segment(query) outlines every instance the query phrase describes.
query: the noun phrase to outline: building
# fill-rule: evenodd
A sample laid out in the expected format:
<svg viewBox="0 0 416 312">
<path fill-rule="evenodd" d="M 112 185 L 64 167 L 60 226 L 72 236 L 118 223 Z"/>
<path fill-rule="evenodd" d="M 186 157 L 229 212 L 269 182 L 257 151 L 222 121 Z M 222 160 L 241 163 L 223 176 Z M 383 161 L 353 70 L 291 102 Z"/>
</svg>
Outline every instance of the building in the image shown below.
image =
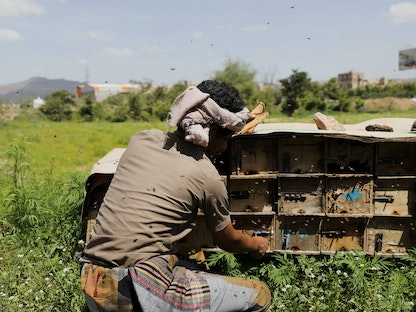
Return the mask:
<svg viewBox="0 0 416 312">
<path fill-rule="evenodd" d="M 338 77 L 338 81 L 340 88 L 351 89 L 353 89 L 362 86 L 366 84 L 363 73 L 359 72 L 349 71 L 351 72 L 339 74 Z"/>
<path fill-rule="evenodd" d="M 134 90 L 138 90 L 142 87 L 138 84 L 133 84 L 129 83 L 123 84 L 96 83 L 95 83 L 88 83 L 85 85 L 78 85 L 77 88 L 76 97 L 78 98 L 84 95 L 93 93 L 95 96 L 97 102 L 100 102 L 111 96 L 121 93 L 126 93 L 131 92 Z"/>
<path fill-rule="evenodd" d="M 34 99 L 32 105 L 34 109 L 35 107 L 35 109 L 40 107 L 45 104 L 45 101 L 41 98 L 38 95 L 38 97 Z"/>
<path fill-rule="evenodd" d="M 367 85 L 386 85 L 388 84 L 388 80 L 385 76 L 377 80 L 371 81 L 368 80 L 364 78 L 364 74 L 360 72 L 350 71 L 351 72 L 343 73 L 338 75 L 338 83 L 340 88 L 349 89 L 355 89 L 355 88 Z"/>
</svg>

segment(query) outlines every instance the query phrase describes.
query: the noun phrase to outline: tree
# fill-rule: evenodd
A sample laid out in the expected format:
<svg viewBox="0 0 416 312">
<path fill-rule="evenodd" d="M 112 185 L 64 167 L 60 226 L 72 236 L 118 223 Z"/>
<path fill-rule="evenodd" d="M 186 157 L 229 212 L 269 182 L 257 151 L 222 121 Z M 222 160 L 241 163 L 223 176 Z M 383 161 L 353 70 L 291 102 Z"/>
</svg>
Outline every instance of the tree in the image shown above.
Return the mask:
<svg viewBox="0 0 416 312">
<path fill-rule="evenodd" d="M 72 113 L 73 107 L 75 103 L 72 95 L 67 91 L 63 90 L 61 91 L 57 91 L 50 94 L 46 96 L 44 105 L 40 107 L 40 111 L 45 115 L 52 121 L 57 121 L 70 120 L 72 117 Z"/>
<path fill-rule="evenodd" d="M 134 120 L 139 120 L 142 116 L 142 112 L 145 105 L 143 98 L 139 93 L 132 93 L 134 94 L 129 94 L 128 98 L 129 112 L 130 118 Z"/>
<path fill-rule="evenodd" d="M 279 80 L 283 87 L 282 91 L 282 95 L 285 97 L 285 101 L 282 107 L 282 111 L 288 115 L 288 116 L 292 116 L 295 110 L 299 108 L 299 99 L 303 98 L 308 90 L 310 90 L 312 86 L 311 84 L 311 80 L 306 72 L 299 72 L 296 70 L 292 70 L 292 75 L 288 78 Z"/>
<path fill-rule="evenodd" d="M 82 105 L 79 109 L 79 116 L 85 121 L 92 121 L 97 117 L 95 113 L 94 106 L 97 103 L 94 103 L 92 95 L 86 95 L 84 99 L 84 105 Z"/>
<path fill-rule="evenodd" d="M 256 75 L 256 71 L 251 69 L 247 63 L 240 61 L 232 61 L 230 60 L 225 63 L 225 68 L 221 71 L 215 71 L 213 79 L 230 84 L 236 87 L 247 84 L 250 84 L 254 86 L 254 79 Z"/>
<path fill-rule="evenodd" d="M 326 82 L 322 85 L 323 95 L 324 99 L 335 100 L 336 100 L 339 98 L 341 91 L 341 90 L 338 85 L 337 78 L 332 78 Z"/>
<path fill-rule="evenodd" d="M 238 89 L 243 99 L 247 104 L 250 109 L 256 105 L 256 98 L 257 94 L 256 89 L 256 84 L 254 79 L 256 75 L 256 71 L 251 69 L 247 63 L 240 61 L 234 61 L 230 60 L 225 63 L 224 69 L 222 70 L 215 71 L 215 75 L 211 78 L 220 82 L 224 82 L 232 85 Z"/>
</svg>

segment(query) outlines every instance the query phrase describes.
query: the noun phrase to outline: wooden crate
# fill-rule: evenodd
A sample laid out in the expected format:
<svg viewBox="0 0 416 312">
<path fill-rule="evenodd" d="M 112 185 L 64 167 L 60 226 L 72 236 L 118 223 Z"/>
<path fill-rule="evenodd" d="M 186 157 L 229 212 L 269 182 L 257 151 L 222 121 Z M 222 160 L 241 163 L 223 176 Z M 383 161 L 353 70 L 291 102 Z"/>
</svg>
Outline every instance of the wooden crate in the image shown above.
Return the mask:
<svg viewBox="0 0 416 312">
<path fill-rule="evenodd" d="M 364 236 L 367 219 L 363 218 L 326 218 L 322 224 L 320 235 L 321 235 L 321 249 L 322 253 L 330 253 L 340 251 L 364 251 Z"/>
<path fill-rule="evenodd" d="M 374 211 L 375 215 L 392 216 L 404 216 L 415 215 L 416 211 L 416 179 L 379 179 L 375 181 L 374 188 L 374 195 L 373 199 L 374 203 Z"/>
<path fill-rule="evenodd" d="M 386 142 L 382 143 L 378 143 L 376 146 L 376 153 L 375 172 L 377 176 L 385 176 L 416 175 L 416 146 L 415 142 L 391 142 L 387 143 Z"/>
<path fill-rule="evenodd" d="M 251 136 L 243 136 L 240 138 L 238 137 L 232 140 L 231 145 L 231 174 L 254 174 L 275 171 L 277 170 L 275 151 L 275 141 L 270 138 L 254 138 Z"/>
<path fill-rule="evenodd" d="M 406 253 L 407 249 L 412 248 L 415 242 L 415 227 L 411 218 L 404 218 L 383 217 L 372 219 L 366 231 L 367 241 L 367 247 L 368 253 L 372 255 L 376 254 L 385 255 L 400 255 Z"/>
<path fill-rule="evenodd" d="M 278 182 L 278 208 L 279 214 L 286 215 L 311 215 L 324 213 L 323 202 L 323 195 L 324 181 L 322 177 L 316 176 L 311 176 L 309 177 L 279 177 Z"/>
<path fill-rule="evenodd" d="M 365 176 L 345 176 L 337 175 L 335 176 L 327 177 L 325 195 L 325 206 L 326 214 L 330 216 L 371 216 L 373 213 L 373 181 L 371 177 Z"/>
<path fill-rule="evenodd" d="M 278 171 L 284 173 L 316 173 L 324 171 L 323 161 L 324 149 L 324 142 L 323 138 L 303 137 L 292 136 L 287 138 L 279 138 L 278 149 Z"/>
<path fill-rule="evenodd" d="M 368 144 L 358 141 L 343 139 L 328 139 L 326 166 L 328 173 L 373 173 L 373 144 Z"/>
<path fill-rule="evenodd" d="M 229 179 L 229 187 L 230 207 L 230 211 L 235 212 L 251 212 L 272 211 L 275 205 L 274 192 L 273 192 L 275 183 L 273 179 Z"/>
<path fill-rule="evenodd" d="M 297 217 L 279 217 L 276 228 L 278 229 L 275 237 L 276 245 L 276 249 L 278 252 L 312 254 L 319 254 L 320 250 L 320 242 L 319 235 L 321 220 L 319 217 L 308 217 L 301 216 Z"/>
</svg>

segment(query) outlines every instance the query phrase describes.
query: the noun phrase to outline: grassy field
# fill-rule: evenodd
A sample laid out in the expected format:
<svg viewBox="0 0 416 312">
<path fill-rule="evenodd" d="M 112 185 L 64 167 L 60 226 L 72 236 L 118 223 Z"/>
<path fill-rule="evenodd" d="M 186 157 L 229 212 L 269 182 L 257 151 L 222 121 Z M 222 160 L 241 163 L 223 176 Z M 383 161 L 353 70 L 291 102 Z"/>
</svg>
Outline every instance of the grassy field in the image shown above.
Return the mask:
<svg viewBox="0 0 416 312">
<path fill-rule="evenodd" d="M 104 122 L 88 123 L 35 121 L 0 121 L 0 165 L 3 173 L 0 178 L 0 225 L 2 229 L 0 236 L 0 306 L 2 311 L 86 311 L 84 298 L 79 285 L 79 264 L 77 260 L 84 244 L 80 217 L 84 183 L 93 164 L 114 147 L 126 147 L 131 135 L 140 130 L 151 128 L 166 129 L 166 123 L 108 123 Z M 338 255 L 323 258 L 300 256 L 276 256 L 262 263 L 253 262 L 225 253 L 210 258 L 211 265 L 217 272 L 237 276 L 248 276 L 264 280 L 270 287 L 273 293 L 273 305 L 271 311 L 375 311 L 415 311 L 416 297 L 416 252 L 403 259 L 389 259 L 369 258 L 357 255 Z M 369 119 L 385 117 L 416 117 L 416 110 L 387 110 L 383 112 L 359 114 L 343 113 L 332 114 L 340 123 L 356 123 Z M 292 118 L 274 114 L 266 122 L 313 122 L 312 113 L 305 113 Z"/>
<path fill-rule="evenodd" d="M 56 174 L 64 174 L 70 172 L 77 171 L 87 173 L 93 164 L 110 150 L 115 147 L 123 147 L 127 146 L 130 136 L 140 130 L 153 127 L 163 127 L 162 123 L 158 124 L 138 123 L 105 123 L 107 122 L 93 123 L 53 122 L 45 121 L 36 122 L 19 121 L 0 122 L 0 143 L 4 150 L 16 144 L 23 144 L 26 148 L 31 166 L 34 172 L 38 174 L 46 174 L 52 167 Z"/>
<path fill-rule="evenodd" d="M 0 121 L 0 144 L 3 152 L 17 144 L 24 144 L 33 173 L 42 175 L 53 170 L 54 174 L 60 175 L 70 172 L 77 171 L 87 175 L 92 165 L 114 147 L 127 147 L 130 136 L 138 131 L 155 127 L 164 130 L 166 129 L 166 122 L 160 122 L 151 123 L 135 122 L 114 123 L 104 122 L 83 123 L 39 121 L 32 122 L 28 121 Z M 391 117 L 416 117 L 416 109 L 401 110 L 397 109 L 390 109 L 386 107 L 385 111 L 381 110 L 376 113 L 354 113 L 330 112 L 331 116 L 335 117 L 340 123 L 358 123 L 369 119 Z M 313 113 L 305 112 L 291 118 L 279 113 L 274 113 L 264 122 L 292 122 L 313 123 Z M 0 165 L 5 162 L 4 155 L 0 155 Z"/>
</svg>

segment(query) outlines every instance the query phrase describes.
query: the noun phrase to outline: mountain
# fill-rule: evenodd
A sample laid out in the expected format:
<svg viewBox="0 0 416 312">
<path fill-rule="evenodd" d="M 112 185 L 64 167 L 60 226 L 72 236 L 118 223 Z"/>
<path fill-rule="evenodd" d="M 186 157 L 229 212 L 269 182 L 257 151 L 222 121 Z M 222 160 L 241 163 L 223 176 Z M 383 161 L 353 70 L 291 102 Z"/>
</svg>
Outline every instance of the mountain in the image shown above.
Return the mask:
<svg viewBox="0 0 416 312">
<path fill-rule="evenodd" d="M 52 93 L 56 91 L 65 90 L 74 95 L 76 91 L 76 87 L 82 83 L 77 81 L 73 81 L 62 79 L 49 79 L 41 77 L 34 77 L 27 80 L 11 84 L 5 85 L 0 86 L 0 101 L 8 101 L 19 102 L 30 98 L 34 98 L 38 97 L 45 98 L 46 95 Z"/>
</svg>

